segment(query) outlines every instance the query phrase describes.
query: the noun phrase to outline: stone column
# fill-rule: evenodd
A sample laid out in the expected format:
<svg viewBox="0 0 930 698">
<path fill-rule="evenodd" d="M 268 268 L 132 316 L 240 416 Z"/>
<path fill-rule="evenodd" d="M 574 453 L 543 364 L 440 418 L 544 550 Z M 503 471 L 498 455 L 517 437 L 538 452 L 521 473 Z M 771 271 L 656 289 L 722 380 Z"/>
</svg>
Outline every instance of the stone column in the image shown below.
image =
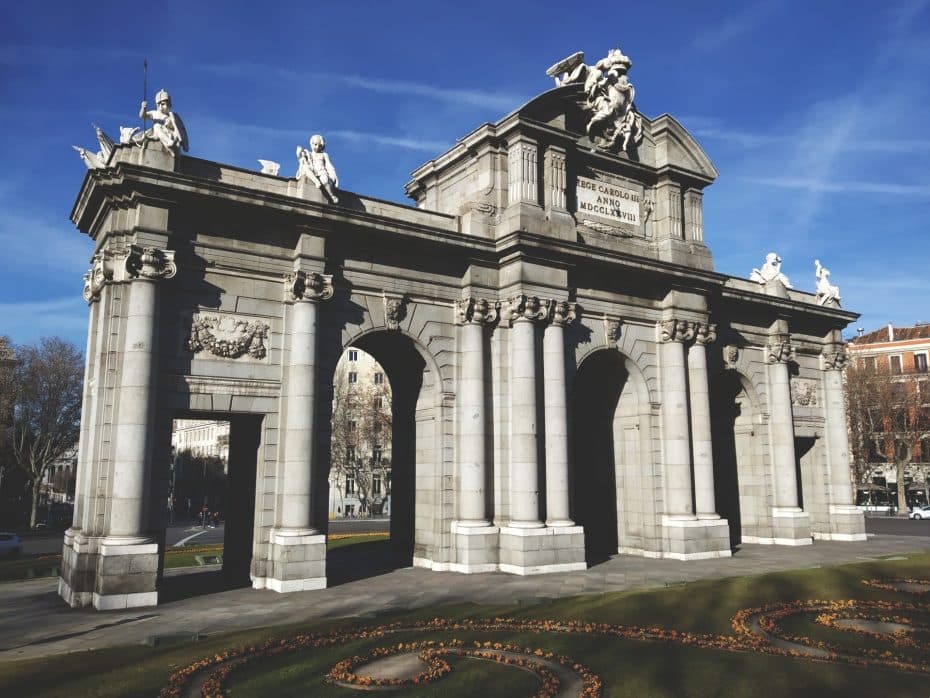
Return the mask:
<svg viewBox="0 0 930 698">
<path fill-rule="evenodd" d="M 110 481 L 108 521 L 99 546 L 92 602 L 98 610 L 106 610 L 155 605 L 157 600 L 158 545 L 149 536 L 146 513 L 151 465 L 155 391 L 157 372 L 157 280 L 173 277 L 176 273 L 173 251 L 132 244 L 125 260 L 124 280 L 131 281 L 124 327 L 118 405 L 113 432 L 116 438 Z"/>
<path fill-rule="evenodd" d="M 156 366 L 157 308 L 156 281 L 176 275 L 173 251 L 132 245 L 126 264 L 128 275 L 132 280 L 125 328 L 116 432 L 115 467 L 111 487 L 109 521 L 105 542 L 133 544 L 146 541 L 146 523 L 143 518 L 146 503 L 153 416 L 154 386 Z"/>
<path fill-rule="evenodd" d="M 785 508 L 797 508 L 798 506 L 793 420 L 790 391 L 790 379 L 787 365 L 793 356 L 789 335 L 776 336 L 767 347 L 770 413 L 771 443 L 774 475 L 775 479 L 775 506 Z"/>
<path fill-rule="evenodd" d="M 509 204 L 524 202 L 538 204 L 538 177 L 537 173 L 538 163 L 538 147 L 535 142 L 527 140 L 518 140 L 509 146 L 508 154 L 509 190 L 508 198 Z"/>
<path fill-rule="evenodd" d="M 564 326 L 573 322 L 576 316 L 576 304 L 552 299 L 549 303 L 549 323 L 544 332 L 543 348 L 545 427 L 547 527 L 574 526 L 569 513 L 568 460 L 568 436 L 565 361 Z"/>
<path fill-rule="evenodd" d="M 666 486 L 666 512 L 668 516 L 693 518 L 691 463 L 686 366 L 685 361 L 685 343 L 694 337 L 696 323 L 680 320 L 670 319 L 661 323 L 659 348 L 661 369 L 663 442 Z"/>
<path fill-rule="evenodd" d="M 809 516 L 799 508 L 794 437 L 794 425 L 790 391 L 790 380 L 788 365 L 794 354 L 789 335 L 785 332 L 776 332 L 772 337 L 766 348 L 770 419 L 770 443 L 774 481 L 773 536 L 775 544 L 798 545 L 811 543 Z"/>
<path fill-rule="evenodd" d="M 290 318 L 290 346 L 286 387 L 287 404 L 284 435 L 283 483 L 279 532 L 292 531 L 298 534 L 319 533 L 313 526 L 311 506 L 311 474 L 314 451 L 317 318 L 317 303 L 334 295 L 331 276 L 298 272 L 287 280 L 293 305 Z"/>
<path fill-rule="evenodd" d="M 318 302 L 333 296 L 332 276 L 297 270 L 285 278 L 285 301 L 293 305 L 288 319 L 289 353 L 287 377 L 283 387 L 285 410 L 282 480 L 278 485 L 280 504 L 276 525 L 270 532 L 271 573 L 268 578 L 253 578 L 253 586 L 283 592 L 322 588 L 326 586 L 325 566 L 326 538 L 313 524 L 312 492 L 313 460 L 315 449 L 316 355 Z"/>
<path fill-rule="evenodd" d="M 827 464 L 829 471 L 829 508 L 831 531 L 814 534 L 820 537 L 828 537 L 834 540 L 866 540 L 863 513 L 854 504 L 852 480 L 850 476 L 850 466 L 848 436 L 848 425 L 843 383 L 843 371 L 847 362 L 847 355 L 841 342 L 827 347 L 822 356 Z"/>
<path fill-rule="evenodd" d="M 694 344 L 688 349 L 688 366 L 693 469 L 694 475 L 695 507 L 698 517 L 702 519 L 718 519 L 715 503 L 710 404 L 707 366 L 706 345 L 716 339 L 716 326 L 701 323 L 697 325 Z"/>
<path fill-rule="evenodd" d="M 478 527 L 489 525 L 486 507 L 486 452 L 487 448 L 486 429 L 484 334 L 483 324 L 495 321 L 498 313 L 496 308 L 486 300 L 470 297 L 457 302 L 457 321 L 459 325 L 461 366 L 458 394 L 458 422 L 459 512 L 458 525 Z"/>
<path fill-rule="evenodd" d="M 498 570 L 498 527 L 492 525 L 488 516 L 486 486 L 487 479 L 486 458 L 488 444 L 486 426 L 484 325 L 494 323 L 498 316 L 497 305 L 484 299 L 469 297 L 456 302 L 456 322 L 459 327 L 461 367 L 458 383 L 457 406 L 458 519 L 453 522 L 455 553 L 454 571 L 466 573 L 486 572 Z"/>
<path fill-rule="evenodd" d="M 511 378 L 510 491 L 510 528 L 535 528 L 543 526 L 539 516 L 539 500 L 537 442 L 537 403 L 534 323 L 545 318 L 547 311 L 536 297 L 520 296 L 510 302 L 511 336 L 510 340 Z"/>
</svg>

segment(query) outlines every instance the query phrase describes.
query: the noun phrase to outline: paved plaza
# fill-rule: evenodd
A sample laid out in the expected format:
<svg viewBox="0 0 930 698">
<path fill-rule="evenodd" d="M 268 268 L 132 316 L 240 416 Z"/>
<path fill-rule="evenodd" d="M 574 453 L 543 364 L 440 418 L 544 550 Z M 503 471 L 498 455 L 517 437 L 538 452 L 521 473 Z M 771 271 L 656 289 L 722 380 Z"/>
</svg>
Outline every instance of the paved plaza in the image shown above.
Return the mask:
<svg viewBox="0 0 930 698">
<path fill-rule="evenodd" d="M 91 608 L 69 608 L 57 595 L 57 578 L 0 584 L 0 660 L 26 658 L 126 644 L 141 643 L 162 637 L 223 632 L 286 623 L 348 617 L 364 618 L 387 612 L 404 611 L 464 602 L 487 604 L 537 603 L 550 599 L 631 589 L 675 586 L 692 581 L 852 563 L 930 551 L 930 537 L 870 534 L 866 542 L 816 542 L 809 546 L 794 547 L 744 544 L 731 558 L 686 561 L 619 556 L 585 571 L 521 577 L 498 572 L 468 575 L 404 568 L 320 590 L 281 594 L 268 590 L 238 589 L 198 595 L 166 601 L 155 607 L 103 612 Z M 190 570 L 175 570 L 173 575 L 190 575 Z M 366 564 L 356 557 L 355 566 Z"/>
</svg>

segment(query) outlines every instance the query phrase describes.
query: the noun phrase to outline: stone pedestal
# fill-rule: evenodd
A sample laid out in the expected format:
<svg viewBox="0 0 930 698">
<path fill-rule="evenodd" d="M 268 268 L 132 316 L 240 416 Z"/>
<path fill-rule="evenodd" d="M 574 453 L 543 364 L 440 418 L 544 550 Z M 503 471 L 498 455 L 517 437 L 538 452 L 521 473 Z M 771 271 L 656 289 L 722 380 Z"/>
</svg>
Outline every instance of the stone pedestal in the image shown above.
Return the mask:
<svg viewBox="0 0 930 698">
<path fill-rule="evenodd" d="M 830 526 L 831 530 L 827 532 L 813 532 L 813 538 L 822 540 L 845 541 L 864 541 L 868 539 L 865 531 L 864 514 L 858 507 L 850 504 L 829 505 Z"/>
<path fill-rule="evenodd" d="M 97 559 L 97 571 L 95 587 L 93 594 L 93 605 L 99 610 L 108 610 L 157 605 L 158 545 L 150 540 L 127 537 L 105 537 L 100 541 Z"/>
<path fill-rule="evenodd" d="M 295 591 L 313 590 L 326 588 L 326 535 L 307 529 L 303 530 L 283 529 L 271 530 L 269 564 L 270 576 L 266 578 L 253 577 L 253 588 L 259 589 L 267 588 L 280 593 Z"/>
<path fill-rule="evenodd" d="M 477 573 L 497 571 L 499 560 L 498 550 L 500 529 L 496 526 L 482 525 L 475 525 L 471 522 L 453 522 L 452 527 L 453 542 L 456 550 L 456 562 L 449 567 L 451 571 L 463 573 Z"/>
<path fill-rule="evenodd" d="M 728 520 L 719 518 L 701 519 L 685 516 L 662 516 L 663 553 L 662 557 L 681 560 L 692 560 L 731 557 L 731 553 Z"/>
<path fill-rule="evenodd" d="M 58 589 L 58 593 L 67 604 L 75 609 L 93 604 L 93 594 L 97 568 L 97 562 L 100 538 L 84 536 L 80 530 L 68 529 L 64 535 L 61 568 Z"/>
<path fill-rule="evenodd" d="M 587 566 L 584 557 L 584 532 L 582 526 L 568 526 L 537 528 L 515 528 L 503 526 L 500 529 L 500 570 L 507 573 L 525 575 L 586 570 Z"/>
<path fill-rule="evenodd" d="M 771 542 L 777 545 L 787 545 L 796 546 L 812 544 L 810 520 L 809 514 L 796 507 L 773 507 L 772 513 L 773 521 L 773 538 Z"/>
</svg>

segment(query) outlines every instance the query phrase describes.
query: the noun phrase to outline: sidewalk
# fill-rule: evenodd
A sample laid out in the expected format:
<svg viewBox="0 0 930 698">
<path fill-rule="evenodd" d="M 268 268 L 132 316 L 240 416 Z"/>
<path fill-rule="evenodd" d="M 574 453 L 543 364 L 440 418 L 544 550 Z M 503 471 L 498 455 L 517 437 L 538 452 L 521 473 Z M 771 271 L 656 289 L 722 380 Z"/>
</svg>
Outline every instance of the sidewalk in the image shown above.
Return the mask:
<svg viewBox="0 0 930 698">
<path fill-rule="evenodd" d="M 367 617 L 388 611 L 400 611 L 464 602 L 483 604 L 533 603 L 549 599 L 630 589 L 677 585 L 701 579 L 755 575 L 776 571 L 837 565 L 930 551 L 930 538 L 918 536 L 871 535 L 866 543 L 815 542 L 812 546 L 795 547 L 744 545 L 732 558 L 683 562 L 620 556 L 582 572 L 521 577 L 499 573 L 466 575 L 405 568 L 323 590 L 280 594 L 267 590 L 239 589 L 180 599 L 156 607 L 107 612 L 69 608 L 57 597 L 57 578 L 0 584 L 0 661 L 49 655 L 116 645 L 142 643 L 154 637 L 182 634 L 206 634 L 278 624 L 344 617 Z M 190 574 L 190 570 L 177 570 L 173 573 Z"/>
</svg>

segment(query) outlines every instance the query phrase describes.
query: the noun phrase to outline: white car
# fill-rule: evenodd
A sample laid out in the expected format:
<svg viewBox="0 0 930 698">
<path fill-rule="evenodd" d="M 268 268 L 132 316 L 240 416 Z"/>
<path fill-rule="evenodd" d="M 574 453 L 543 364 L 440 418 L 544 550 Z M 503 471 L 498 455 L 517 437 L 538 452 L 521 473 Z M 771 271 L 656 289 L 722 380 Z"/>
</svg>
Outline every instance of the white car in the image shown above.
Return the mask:
<svg viewBox="0 0 930 698">
<path fill-rule="evenodd" d="M 909 519 L 930 519 L 930 505 L 926 506 L 916 507 L 909 513 Z"/>
<path fill-rule="evenodd" d="M 18 555 L 22 552 L 22 543 L 18 535 L 14 533 L 4 532 L 0 532 L 0 558 L 7 557 L 12 557 Z"/>
</svg>

